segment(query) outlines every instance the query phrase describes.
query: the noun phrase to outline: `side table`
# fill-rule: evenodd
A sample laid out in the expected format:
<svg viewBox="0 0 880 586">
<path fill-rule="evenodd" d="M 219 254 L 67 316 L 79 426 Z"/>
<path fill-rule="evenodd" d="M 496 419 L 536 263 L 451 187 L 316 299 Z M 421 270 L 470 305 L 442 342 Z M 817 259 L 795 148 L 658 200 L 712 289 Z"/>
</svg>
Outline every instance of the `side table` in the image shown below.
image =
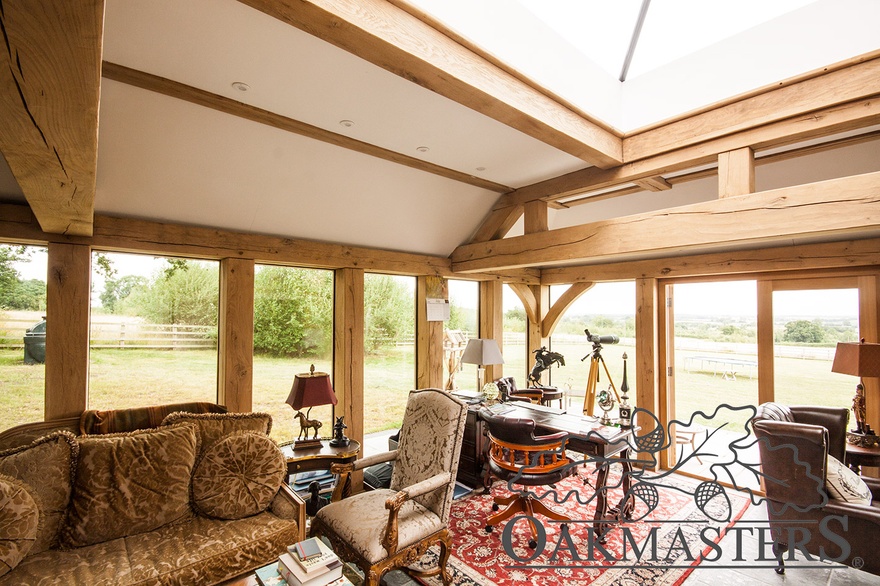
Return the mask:
<svg viewBox="0 0 880 586">
<path fill-rule="evenodd" d="M 847 443 L 845 456 L 846 462 L 850 469 L 861 475 L 861 466 L 880 467 L 880 446 L 863 447 Z"/>
<path fill-rule="evenodd" d="M 342 464 L 354 462 L 360 450 L 360 442 L 351 439 L 348 447 L 333 447 L 329 445 L 330 439 L 321 440 L 321 446 L 293 451 L 293 442 L 286 442 L 279 445 L 287 461 L 288 474 L 292 474 L 306 471 L 325 470 L 330 468 L 331 464 L 338 463 Z M 350 481 L 342 490 L 343 496 L 350 496 Z"/>
</svg>

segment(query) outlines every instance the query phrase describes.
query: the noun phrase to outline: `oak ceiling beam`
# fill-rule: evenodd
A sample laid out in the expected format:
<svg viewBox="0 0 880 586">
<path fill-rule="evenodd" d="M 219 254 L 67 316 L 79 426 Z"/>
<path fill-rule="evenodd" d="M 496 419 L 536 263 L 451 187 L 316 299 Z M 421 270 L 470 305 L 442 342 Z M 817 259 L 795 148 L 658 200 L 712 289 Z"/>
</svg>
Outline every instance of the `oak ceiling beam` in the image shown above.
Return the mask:
<svg viewBox="0 0 880 586">
<path fill-rule="evenodd" d="M 787 243 L 782 246 L 748 250 L 743 250 L 634 261 L 615 262 L 573 267 L 564 267 L 544 269 L 541 274 L 541 284 L 547 286 L 596 281 L 614 281 L 647 278 L 719 277 L 743 274 L 754 278 L 755 274 L 768 273 L 811 271 L 830 269 L 850 270 L 880 265 L 880 237 L 822 243 L 802 244 Z"/>
<path fill-rule="evenodd" d="M 837 106 L 844 103 L 860 100 L 880 94 L 880 57 L 873 57 L 860 62 L 752 96 L 667 124 L 623 138 L 625 161 L 634 161 L 748 130 L 804 114 Z"/>
<path fill-rule="evenodd" d="M 110 62 L 103 63 L 103 77 L 115 81 L 185 101 L 285 131 L 365 154 L 499 193 L 509 191 L 509 187 L 393 151 L 336 133 L 269 111 L 175 81 Z"/>
<path fill-rule="evenodd" d="M 511 281 L 537 285 L 540 280 L 539 270 L 531 269 L 482 273 L 478 275 L 457 275 L 452 272 L 449 258 L 298 239 L 237 232 L 219 229 L 100 215 L 95 215 L 93 236 L 87 237 L 54 234 L 42 231 L 28 206 L 11 204 L 0 204 L 0 241 L 37 244 L 56 242 L 89 245 L 96 249 L 208 259 L 239 258 L 266 264 L 290 265 L 322 269 L 359 268 L 369 271 L 408 275 L 432 275 L 447 278 Z"/>
<path fill-rule="evenodd" d="M 97 163 L 98 115 L 104 8 L 104 0 L 4 0 L 0 6 L 0 32 L 5 50 L 0 50 L 0 149 L 44 232 L 87 236 L 92 233 Z"/>
<path fill-rule="evenodd" d="M 696 145 L 625 164 L 611 169 L 587 168 L 517 189 L 501 196 L 495 204 L 495 209 L 523 204 L 535 199 L 559 200 L 579 194 L 608 188 L 652 177 L 686 170 L 697 166 L 716 163 L 718 154 L 747 147 L 757 150 L 773 148 L 865 127 L 880 123 L 880 96 L 838 105 L 830 108 L 808 113 L 760 127 L 740 132 Z"/>
<path fill-rule="evenodd" d="M 457 272 L 480 271 L 616 260 L 630 260 L 655 256 L 703 252 L 728 248 L 769 245 L 796 238 L 844 238 L 880 230 L 880 172 L 866 174 L 767 191 L 673 208 L 664 211 L 639 214 L 544 232 L 458 247 L 452 254 L 452 269 Z"/>
<path fill-rule="evenodd" d="M 578 114 L 434 28 L 424 21 L 385 0 L 301 0 L 297 2 L 279 2 L 275 0 L 239 0 L 243 3 L 345 50 L 367 61 L 594 165 L 608 167 L 622 163 L 622 141 L 619 136 Z"/>
</svg>

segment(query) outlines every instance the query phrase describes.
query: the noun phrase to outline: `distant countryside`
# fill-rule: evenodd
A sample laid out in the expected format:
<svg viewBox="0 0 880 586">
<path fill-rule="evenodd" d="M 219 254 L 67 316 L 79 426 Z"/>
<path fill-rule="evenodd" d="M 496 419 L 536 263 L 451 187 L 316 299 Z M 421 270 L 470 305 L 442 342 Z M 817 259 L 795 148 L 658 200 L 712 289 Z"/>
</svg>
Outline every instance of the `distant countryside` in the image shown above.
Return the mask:
<svg viewBox="0 0 880 586">
<path fill-rule="evenodd" d="M 93 281 L 104 285 L 93 293 L 90 365 L 89 407 L 94 408 L 122 408 L 153 403 L 216 399 L 218 287 L 218 263 L 167 258 L 151 275 L 119 275 L 113 259 L 95 252 Z M 315 364 L 317 369 L 330 371 L 332 348 L 332 275 L 331 271 L 261 266 L 255 276 L 254 409 L 270 412 L 275 420 L 273 437 L 288 440 L 297 433 L 292 411 L 284 402 L 295 374 Z M 407 392 L 414 386 L 414 304 L 413 279 L 368 274 L 365 293 L 366 386 L 365 425 L 367 433 L 399 426 Z M 676 320 L 677 411 L 681 413 L 737 400 L 754 404 L 757 400 L 755 372 L 746 366 L 727 372 L 695 367 L 688 357 L 735 356 L 743 366 L 756 360 L 754 319 L 687 316 Z M 0 409 L 6 427 L 43 418 L 43 364 L 24 364 L 24 334 L 45 316 L 45 281 L 21 278 L 16 268 L 28 260 L 29 248 L 0 245 Z M 838 401 L 846 407 L 855 382 L 829 371 L 836 342 L 857 340 L 857 318 L 812 318 L 779 320 L 775 325 L 777 390 L 784 396 L 788 393 L 799 403 L 827 403 L 829 389 L 840 389 Z M 630 315 L 566 315 L 551 338 L 552 349 L 565 355 L 566 365 L 549 370 L 544 381 L 567 390 L 572 408 L 581 408 L 589 361 L 580 360 L 592 351 L 583 329 L 598 335 L 619 335 L 621 343 L 604 347 L 603 356 L 618 387 L 623 373 L 622 353 L 627 352 L 630 386 L 634 385 L 634 317 Z M 504 312 L 505 372 L 524 382 L 534 357 L 524 355 L 525 314 L 521 307 Z M 475 310 L 453 305 L 446 329 L 475 333 Z M 455 376 L 460 388 L 474 388 L 470 377 Z M 329 408 L 315 408 L 313 415 L 329 421 Z"/>
</svg>

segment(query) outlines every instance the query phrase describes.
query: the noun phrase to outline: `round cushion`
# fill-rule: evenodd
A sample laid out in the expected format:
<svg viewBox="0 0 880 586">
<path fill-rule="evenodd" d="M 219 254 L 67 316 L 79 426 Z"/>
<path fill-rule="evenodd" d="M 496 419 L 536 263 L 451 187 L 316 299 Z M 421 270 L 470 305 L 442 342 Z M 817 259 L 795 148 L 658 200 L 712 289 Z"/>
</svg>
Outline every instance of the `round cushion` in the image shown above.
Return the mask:
<svg viewBox="0 0 880 586">
<path fill-rule="evenodd" d="M 274 441 L 264 434 L 252 431 L 241 431 L 224 436 L 206 449 L 196 466 L 192 480 L 193 504 L 198 511 L 206 516 L 223 519 L 238 519 L 257 514 L 266 510 L 280 487 L 287 471 L 286 459 Z"/>
<path fill-rule="evenodd" d="M 0 576 L 4 575 L 17 566 L 31 549 L 36 540 L 39 518 L 39 509 L 34 499 L 27 489 L 27 485 L 11 477 L 0 475 L 0 533 L 3 537 L 0 541 Z"/>
</svg>

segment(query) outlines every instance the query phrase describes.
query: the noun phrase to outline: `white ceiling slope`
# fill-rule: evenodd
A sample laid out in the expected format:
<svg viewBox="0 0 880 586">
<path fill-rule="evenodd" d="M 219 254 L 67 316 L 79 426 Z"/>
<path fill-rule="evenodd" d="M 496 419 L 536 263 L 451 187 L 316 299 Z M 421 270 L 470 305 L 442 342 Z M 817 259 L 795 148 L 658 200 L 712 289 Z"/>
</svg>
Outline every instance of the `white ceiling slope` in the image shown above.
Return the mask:
<svg viewBox="0 0 880 586">
<path fill-rule="evenodd" d="M 498 192 L 344 148 L 106 78 L 101 83 L 97 176 L 96 213 L 446 256 L 468 240 L 497 201 Z M 513 189 L 585 168 L 581 160 L 389 72 L 235 0 L 106 0 L 103 60 L 177 82 L 410 157 Z M 880 0 L 819 0 L 622 84 L 586 58 L 570 53 L 570 45 L 544 24 L 510 19 L 497 11 L 507 5 L 510 14 L 527 15 L 529 10 L 511 0 L 409 0 L 420 5 L 464 5 L 493 22 L 495 34 L 516 45 L 518 54 L 538 59 L 525 74 L 574 104 L 582 96 L 589 115 L 621 127 L 646 124 L 673 112 L 661 104 L 674 89 L 695 100 L 683 107 L 690 109 L 701 101 L 723 99 L 738 90 L 724 78 L 759 72 L 761 85 L 880 48 Z M 622 198 L 619 203 L 588 204 L 550 214 L 552 226 L 591 221 L 608 213 L 634 213 L 711 195 L 711 184 Z M 0 157 L 0 201 L 26 201 Z M 870 161 L 880 161 L 878 139 L 861 145 Z M 745 40 L 760 48 L 760 55 L 743 51 L 737 43 Z M 234 81 L 249 85 L 247 92 L 232 88 Z M 562 79 L 569 85 L 553 86 L 552 78 Z M 781 69 L 757 68 L 766 61 Z M 810 165 L 797 159 L 787 165 Z"/>
</svg>

